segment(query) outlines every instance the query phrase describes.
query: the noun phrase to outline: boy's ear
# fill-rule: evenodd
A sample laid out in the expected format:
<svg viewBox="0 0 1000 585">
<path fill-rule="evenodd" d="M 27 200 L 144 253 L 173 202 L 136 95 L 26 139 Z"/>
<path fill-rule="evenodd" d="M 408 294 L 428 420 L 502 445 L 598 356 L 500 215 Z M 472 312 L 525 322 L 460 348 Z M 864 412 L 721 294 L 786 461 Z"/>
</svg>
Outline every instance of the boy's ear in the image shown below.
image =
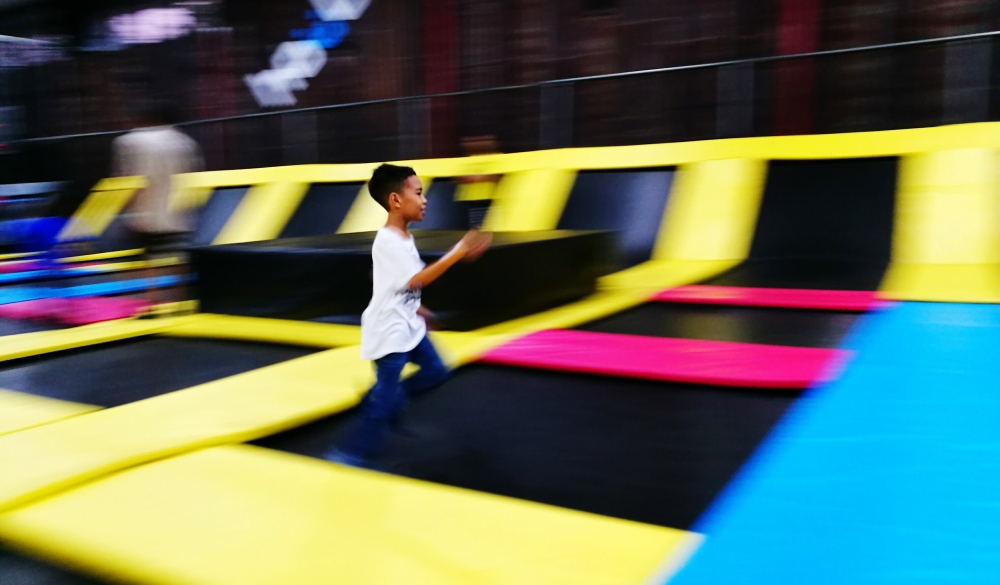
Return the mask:
<svg viewBox="0 0 1000 585">
<path fill-rule="evenodd" d="M 398 206 L 401 202 L 399 193 L 394 192 L 389 193 L 388 201 L 391 209 L 394 203 Z"/>
</svg>

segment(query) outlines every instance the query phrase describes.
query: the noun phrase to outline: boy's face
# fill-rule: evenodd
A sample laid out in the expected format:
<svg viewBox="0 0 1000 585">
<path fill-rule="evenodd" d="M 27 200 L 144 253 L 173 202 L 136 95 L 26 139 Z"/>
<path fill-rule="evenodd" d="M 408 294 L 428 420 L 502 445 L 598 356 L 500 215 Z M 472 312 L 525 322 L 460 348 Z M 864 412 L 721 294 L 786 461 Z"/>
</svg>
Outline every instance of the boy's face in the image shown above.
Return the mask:
<svg viewBox="0 0 1000 585">
<path fill-rule="evenodd" d="M 416 176 L 410 176 L 404 183 L 401 193 L 393 193 L 392 198 L 397 200 L 398 210 L 406 222 L 418 222 L 422 220 L 424 216 L 424 211 L 427 201 L 423 194 L 423 188 L 420 179 Z"/>
</svg>

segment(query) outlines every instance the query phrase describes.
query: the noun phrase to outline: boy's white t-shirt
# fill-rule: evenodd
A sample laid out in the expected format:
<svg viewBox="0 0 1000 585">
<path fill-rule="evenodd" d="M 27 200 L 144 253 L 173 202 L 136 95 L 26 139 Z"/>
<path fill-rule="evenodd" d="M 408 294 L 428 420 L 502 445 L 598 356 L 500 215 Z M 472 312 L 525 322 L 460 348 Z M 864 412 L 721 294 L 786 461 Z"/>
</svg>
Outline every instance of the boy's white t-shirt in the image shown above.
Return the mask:
<svg viewBox="0 0 1000 585">
<path fill-rule="evenodd" d="M 405 237 L 394 229 L 383 226 L 377 233 L 372 248 L 373 270 L 373 291 L 372 298 L 361 319 L 361 358 L 365 360 L 375 360 L 391 353 L 407 352 L 415 348 L 426 334 L 426 323 L 417 313 L 421 303 L 421 290 L 410 291 L 407 287 L 408 281 L 425 267 L 416 248 L 412 235 Z"/>
</svg>

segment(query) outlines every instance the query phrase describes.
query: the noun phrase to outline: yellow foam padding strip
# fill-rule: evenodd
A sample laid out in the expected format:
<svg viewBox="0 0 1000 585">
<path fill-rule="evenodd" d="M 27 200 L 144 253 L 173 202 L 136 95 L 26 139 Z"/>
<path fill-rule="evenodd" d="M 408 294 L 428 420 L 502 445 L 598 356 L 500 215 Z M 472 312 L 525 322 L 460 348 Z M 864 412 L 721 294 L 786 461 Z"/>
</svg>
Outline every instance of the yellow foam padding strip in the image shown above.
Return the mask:
<svg viewBox="0 0 1000 585">
<path fill-rule="evenodd" d="M 361 188 L 359 192 L 338 229 L 336 233 L 353 233 L 374 231 L 384 226 L 387 218 L 387 212 L 370 196 L 367 182 Z M 434 179 L 431 175 L 420 175 L 425 195 L 429 191 Z"/>
<path fill-rule="evenodd" d="M 87 266 L 86 270 L 99 273 L 108 273 L 174 266 L 178 265 L 182 263 L 181 258 L 177 257 L 164 257 L 147 260 L 140 260 L 108 263 L 99 265 Z"/>
<path fill-rule="evenodd" d="M 693 533 L 568 510 L 546 505 L 334 465 L 322 461 L 249 446 L 232 446 L 210 449 L 142 466 L 0 516 L 0 538 L 14 546 L 96 574 L 149 585 L 243 585 L 277 583 L 350 583 L 354 585 L 410 585 L 639 584 L 662 564 L 663 558 L 701 538 Z"/>
<path fill-rule="evenodd" d="M 126 176 L 124 177 L 111 177 L 102 179 L 96 183 L 92 190 L 95 191 L 136 190 L 146 187 L 146 177 L 138 176 Z"/>
<path fill-rule="evenodd" d="M 499 182 L 494 193 L 494 200 L 484 220 L 484 228 L 496 231 L 525 231 L 554 229 L 557 225 L 576 177 L 576 170 L 540 169 L 505 174 Z"/>
<path fill-rule="evenodd" d="M 971 303 L 1000 303 L 1000 264 L 907 264 L 891 263 L 880 287 L 880 297 L 896 300 Z"/>
<path fill-rule="evenodd" d="M 177 317 L 187 314 L 184 319 L 178 319 L 172 322 L 181 324 L 186 323 L 188 319 L 196 319 L 197 315 L 187 315 L 194 312 L 198 310 L 199 304 L 197 300 L 186 300 L 184 301 L 169 302 L 156 304 L 148 308 L 146 312 L 158 315 Z M 171 329 L 168 328 L 159 333 L 168 334 Z"/>
<path fill-rule="evenodd" d="M 469 183 L 461 183 L 456 186 L 454 197 L 454 201 L 480 201 L 493 199 L 497 187 L 497 183 L 490 181 L 478 181 Z"/>
<path fill-rule="evenodd" d="M 145 249 L 128 249 L 108 252 L 91 254 L 62 258 L 58 259 L 57 262 L 68 263 L 73 263 L 97 261 L 127 257 L 140 255 L 144 253 Z"/>
<path fill-rule="evenodd" d="M 891 260 L 904 264 L 980 264 L 1000 262 L 1000 191 L 997 184 L 997 175 L 1000 161 L 994 149 L 964 149 L 934 152 L 905 157 L 900 161 L 895 228 Z"/>
<path fill-rule="evenodd" d="M 756 137 L 631 146 L 575 148 L 471 157 L 395 162 L 411 166 L 422 176 L 447 177 L 480 174 L 504 174 L 539 169 L 560 169 L 565 170 L 629 168 L 685 164 L 720 159 L 818 159 L 895 156 L 942 150 L 972 148 L 1000 148 L 1000 123 L 990 122 L 936 127 L 873 132 L 795 136 Z M 366 181 L 379 163 L 332 165 L 306 165 L 193 173 L 184 175 L 179 179 L 186 188 L 208 189 L 221 187 L 285 182 L 296 183 Z"/>
<path fill-rule="evenodd" d="M 276 238 L 292 216 L 308 190 L 310 184 L 303 182 L 275 182 L 253 186 L 245 195 L 212 243 L 217 245 L 224 244 L 258 241 Z"/>
<path fill-rule="evenodd" d="M 1000 148 L 1000 123 L 990 122 L 902 130 L 815 135 L 757 137 L 614 147 L 576 148 L 504 155 L 506 159 L 499 162 L 492 172 L 510 172 L 524 168 L 603 169 L 672 165 L 719 159 L 781 159 L 796 160 L 896 156 L 943 150 L 971 148 Z"/>
<path fill-rule="evenodd" d="M 724 260 L 745 259 L 749 251 L 763 192 L 767 166 L 766 161 L 757 159 L 724 159 L 689 164 L 679 167 L 667 205 L 664 223 L 660 231 L 653 253 L 653 259 L 670 260 Z"/>
<path fill-rule="evenodd" d="M 169 336 L 234 339 L 324 348 L 332 348 L 360 344 L 360 328 L 353 326 L 293 321 L 289 320 L 245 317 L 211 314 L 197 314 L 162 333 Z"/>
<path fill-rule="evenodd" d="M 37 255 L 37 253 L 29 252 L 27 253 L 18 253 L 0 254 L 0 261 L 14 260 L 22 258 L 26 258 Z"/>
<path fill-rule="evenodd" d="M 66 329 L 34 332 L 0 337 L 0 361 L 6 361 L 48 353 L 158 333 L 175 325 L 183 318 L 153 321 L 125 320 L 110 321 Z"/>
<path fill-rule="evenodd" d="M 336 233 L 352 233 L 372 231 L 377 230 L 385 224 L 387 217 L 387 211 L 383 208 L 371 197 L 366 183 L 359 192 L 338 229 Z M 425 193 L 429 189 L 430 181 L 422 178 Z"/>
<path fill-rule="evenodd" d="M 95 190 L 89 195 L 59 233 L 57 239 L 61 241 L 99 236 L 122 210 L 135 193 L 136 189 L 118 189 L 114 190 Z"/>
<path fill-rule="evenodd" d="M 908 156 L 901 159 L 891 265 L 881 287 L 884 296 L 894 299 L 959 302 L 996 302 L 1000 294 L 1000 199 L 997 176 L 1000 161 L 994 149 L 954 149 Z"/>
<path fill-rule="evenodd" d="M 293 427 L 354 406 L 374 379 L 371 364 L 360 360 L 357 346 L 325 351 L 178 391 L 6 435 L 0 437 L 0 510 L 8 509 L 90 479 L 144 462 L 186 451 L 214 445 L 248 441 Z"/>
<path fill-rule="evenodd" d="M 97 406 L 76 403 L 48 398 L 4 389 L 0 389 L 0 435 L 35 427 L 101 409 Z"/>
</svg>

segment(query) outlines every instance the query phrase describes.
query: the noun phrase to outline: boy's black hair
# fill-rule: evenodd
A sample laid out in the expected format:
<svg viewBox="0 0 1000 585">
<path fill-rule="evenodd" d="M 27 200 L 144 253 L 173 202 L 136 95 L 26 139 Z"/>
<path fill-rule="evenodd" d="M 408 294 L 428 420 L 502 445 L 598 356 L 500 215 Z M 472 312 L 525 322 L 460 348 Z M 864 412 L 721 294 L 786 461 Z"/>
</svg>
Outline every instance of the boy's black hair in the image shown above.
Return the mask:
<svg viewBox="0 0 1000 585">
<path fill-rule="evenodd" d="M 388 199 L 390 194 L 394 192 L 401 193 L 406 180 L 410 177 L 416 175 L 415 171 L 411 168 L 386 164 L 382 164 L 373 173 L 368 185 L 369 192 L 373 199 L 388 211 L 389 209 Z"/>
</svg>

